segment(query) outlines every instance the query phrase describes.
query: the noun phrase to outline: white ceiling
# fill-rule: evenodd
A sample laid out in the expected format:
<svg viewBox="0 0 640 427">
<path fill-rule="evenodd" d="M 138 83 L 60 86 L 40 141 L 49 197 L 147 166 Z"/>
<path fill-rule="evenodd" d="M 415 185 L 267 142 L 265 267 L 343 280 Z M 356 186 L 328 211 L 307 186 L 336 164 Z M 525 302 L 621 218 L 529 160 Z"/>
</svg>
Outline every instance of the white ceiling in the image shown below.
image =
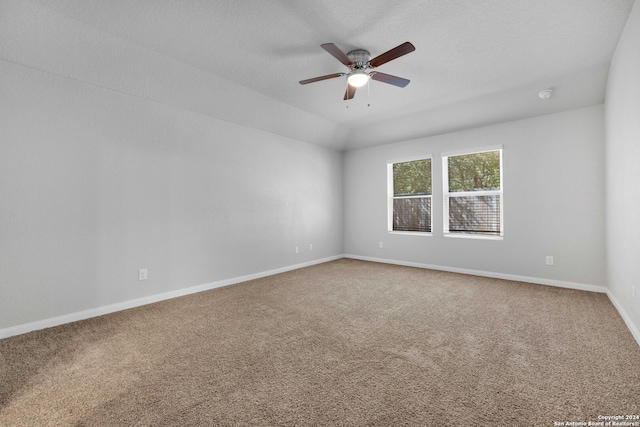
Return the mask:
<svg viewBox="0 0 640 427">
<path fill-rule="evenodd" d="M 248 120 L 248 125 L 340 149 L 353 149 L 603 103 L 609 63 L 634 0 L 408 0 L 393 2 L 386 0 L 254 0 L 29 0 L 0 0 L 0 10 L 5 16 L 0 36 L 0 54 L 5 61 L 19 64 L 234 121 Z M 378 70 L 412 80 L 405 89 L 374 81 L 358 91 L 353 101 L 343 101 L 346 80 L 338 78 L 302 86 L 298 80 L 347 70 L 342 64 L 322 49 L 319 44 L 333 42 L 345 52 L 355 48 L 369 49 L 373 57 L 406 41 L 414 43 L 416 51 L 381 66 Z M 127 75 L 115 78 L 114 63 L 122 70 L 131 70 L 131 62 L 146 62 L 158 80 L 181 73 L 185 82 L 164 85 L 165 91 L 181 92 L 163 96 L 158 88 L 143 94 L 145 82 Z M 238 97 L 251 100 L 245 115 L 260 107 L 269 119 L 249 119 L 240 114 L 231 115 L 203 104 L 203 92 L 209 97 L 218 97 L 232 108 Z M 217 93 L 213 81 L 234 82 L 239 96 Z M 66 33 L 65 54 L 50 55 L 52 39 L 62 40 L 62 33 Z M 548 86 L 556 91 L 549 101 L 541 101 L 536 94 Z M 82 47 L 82 63 L 71 55 Z M 100 69 L 108 70 L 112 77 L 99 77 Z M 199 85 L 199 89 L 185 90 L 186 84 Z M 70 36 L 83 39 L 69 44 Z M 60 27 L 77 27 L 73 32 Z"/>
</svg>

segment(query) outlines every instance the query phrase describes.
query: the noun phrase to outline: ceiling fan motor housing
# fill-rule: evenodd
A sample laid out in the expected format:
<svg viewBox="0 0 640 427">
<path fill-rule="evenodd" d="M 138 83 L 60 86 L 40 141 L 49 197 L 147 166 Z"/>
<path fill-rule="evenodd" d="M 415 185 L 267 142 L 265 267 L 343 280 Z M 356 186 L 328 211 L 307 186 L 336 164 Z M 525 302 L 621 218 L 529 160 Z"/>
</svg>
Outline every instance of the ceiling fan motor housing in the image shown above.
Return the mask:
<svg viewBox="0 0 640 427">
<path fill-rule="evenodd" d="M 355 64 L 354 69 L 364 69 L 368 68 L 368 63 L 371 58 L 370 52 L 366 50 L 362 49 L 356 49 L 347 53 L 347 55 Z"/>
</svg>

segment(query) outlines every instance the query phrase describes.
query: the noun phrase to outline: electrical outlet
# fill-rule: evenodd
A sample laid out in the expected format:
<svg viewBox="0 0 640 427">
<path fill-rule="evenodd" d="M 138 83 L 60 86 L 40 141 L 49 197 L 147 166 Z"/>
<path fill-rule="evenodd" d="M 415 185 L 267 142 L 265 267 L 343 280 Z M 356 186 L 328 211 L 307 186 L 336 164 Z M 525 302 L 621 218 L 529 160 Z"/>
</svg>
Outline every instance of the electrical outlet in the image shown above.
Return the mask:
<svg viewBox="0 0 640 427">
<path fill-rule="evenodd" d="M 313 244 L 309 244 L 309 251 L 313 251 Z"/>
<path fill-rule="evenodd" d="M 546 265 L 553 266 L 554 264 L 554 257 L 552 256 L 546 256 Z"/>
<path fill-rule="evenodd" d="M 296 254 L 299 253 L 299 247 L 297 246 L 295 246 L 295 252 Z"/>
<path fill-rule="evenodd" d="M 138 279 L 139 281 L 146 280 L 147 280 L 148 276 L 148 270 L 146 269 L 139 269 Z"/>
<path fill-rule="evenodd" d="M 384 246 L 383 242 L 381 240 L 379 243 L 379 248 L 381 248 L 381 250 Z"/>
</svg>

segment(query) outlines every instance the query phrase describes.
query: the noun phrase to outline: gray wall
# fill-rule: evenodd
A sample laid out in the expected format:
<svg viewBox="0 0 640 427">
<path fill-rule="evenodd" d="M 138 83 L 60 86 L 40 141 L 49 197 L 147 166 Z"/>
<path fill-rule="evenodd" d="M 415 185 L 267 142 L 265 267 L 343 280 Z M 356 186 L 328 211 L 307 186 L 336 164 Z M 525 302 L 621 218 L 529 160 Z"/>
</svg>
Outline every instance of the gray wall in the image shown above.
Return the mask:
<svg viewBox="0 0 640 427">
<path fill-rule="evenodd" d="M 640 203 L 637 193 L 640 128 L 640 7 L 636 2 L 612 62 L 605 106 L 594 107 L 351 152 L 344 154 L 300 141 L 323 143 L 344 138 L 347 129 L 235 84 L 24 2 L 11 2 L 0 15 L 0 196 L 0 329 L 228 279 L 312 262 L 343 254 L 516 276 L 560 284 L 604 285 L 636 331 L 640 328 L 640 227 L 637 220 Z M 501 241 L 455 239 L 442 237 L 440 153 L 497 144 L 504 145 L 505 201 L 505 238 Z M 434 236 L 427 237 L 387 234 L 386 162 L 423 154 L 434 155 Z M 149 268 L 149 281 L 135 280 L 138 268 Z M 544 256 L 555 255 L 556 266 L 545 266 Z M 630 296 L 633 285 L 639 295 L 635 304 Z M 58 28 L 53 34 L 39 28 Z"/>
<path fill-rule="evenodd" d="M 292 266 L 342 254 L 342 153 L 330 149 L 224 121 L 10 63 L 0 63 L 0 329 L 222 280 Z M 138 268 L 149 268 L 149 279 L 140 283 L 137 279 Z"/>
<path fill-rule="evenodd" d="M 611 64 L 606 97 L 606 135 L 607 139 L 606 152 L 606 212 L 608 284 L 611 293 L 627 314 L 629 320 L 635 325 L 637 339 L 640 343 L 640 280 L 640 129 L 640 3 L 636 2 L 627 22 Z M 632 286 L 636 287 L 636 301 L 632 300 Z"/>
<path fill-rule="evenodd" d="M 348 152 L 344 159 L 345 223 L 345 253 L 355 256 L 431 265 L 451 269 L 463 269 L 583 285 L 605 286 L 604 211 L 604 148 L 603 105 L 432 137 Z M 504 241 L 444 237 L 442 231 L 442 176 L 441 153 L 496 145 L 503 145 L 504 205 Z M 387 161 L 433 154 L 433 236 L 423 236 L 388 234 L 387 229 Z M 555 266 L 546 266 L 545 255 L 555 256 Z M 377 247 L 380 241 L 384 242 L 384 249 Z"/>
</svg>

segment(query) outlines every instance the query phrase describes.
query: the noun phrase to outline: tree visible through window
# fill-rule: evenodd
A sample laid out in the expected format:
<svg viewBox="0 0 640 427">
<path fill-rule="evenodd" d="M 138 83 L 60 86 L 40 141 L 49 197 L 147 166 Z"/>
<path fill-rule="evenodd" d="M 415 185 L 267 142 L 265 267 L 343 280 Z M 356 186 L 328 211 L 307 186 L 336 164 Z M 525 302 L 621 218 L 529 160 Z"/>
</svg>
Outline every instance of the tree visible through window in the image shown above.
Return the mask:
<svg viewBox="0 0 640 427">
<path fill-rule="evenodd" d="M 390 231 L 425 232 L 431 232 L 431 201 L 432 197 L 431 158 L 390 164 L 389 174 L 391 181 L 390 189 L 392 190 L 391 200 Z"/>
<path fill-rule="evenodd" d="M 502 236 L 503 232 L 502 215 L 502 200 L 501 163 L 502 149 L 490 151 L 443 157 L 444 178 L 445 212 L 444 233 L 451 233 Z"/>
</svg>

